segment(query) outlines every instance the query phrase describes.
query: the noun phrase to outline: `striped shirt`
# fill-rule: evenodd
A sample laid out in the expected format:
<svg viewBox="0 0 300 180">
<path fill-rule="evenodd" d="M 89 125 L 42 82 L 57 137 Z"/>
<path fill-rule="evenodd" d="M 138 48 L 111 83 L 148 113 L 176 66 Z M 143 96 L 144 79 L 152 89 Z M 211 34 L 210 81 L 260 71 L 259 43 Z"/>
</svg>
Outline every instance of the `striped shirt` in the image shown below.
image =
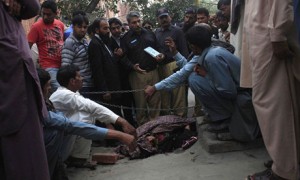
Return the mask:
<svg viewBox="0 0 300 180">
<path fill-rule="evenodd" d="M 66 40 L 63 47 L 62 52 L 62 66 L 72 64 L 78 66 L 80 70 L 80 73 L 83 78 L 83 87 L 93 87 L 93 83 L 91 78 L 91 74 L 90 65 L 88 58 L 88 51 L 87 53 L 88 45 L 86 39 L 84 39 L 80 40 L 80 41 L 71 34 Z"/>
</svg>

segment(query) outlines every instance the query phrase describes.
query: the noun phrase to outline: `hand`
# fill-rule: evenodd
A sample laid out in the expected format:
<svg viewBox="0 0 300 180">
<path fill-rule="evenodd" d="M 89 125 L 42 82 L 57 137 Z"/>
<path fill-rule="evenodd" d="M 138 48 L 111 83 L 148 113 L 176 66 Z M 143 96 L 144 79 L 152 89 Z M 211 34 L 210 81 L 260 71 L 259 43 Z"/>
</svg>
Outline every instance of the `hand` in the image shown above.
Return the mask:
<svg viewBox="0 0 300 180">
<path fill-rule="evenodd" d="M 13 16 L 20 16 L 21 12 L 22 5 L 21 7 L 21 5 L 18 1 L 14 0 L 2 0 L 4 4 L 8 7 L 8 11 L 10 15 L 11 14 Z"/>
<path fill-rule="evenodd" d="M 108 129 L 107 135 L 106 138 L 109 139 L 116 139 L 120 141 L 128 146 L 130 152 L 134 151 L 136 147 L 136 140 L 135 136 L 119 131 L 115 130 Z"/>
<path fill-rule="evenodd" d="M 146 98 L 150 98 L 156 91 L 155 86 L 146 86 L 145 91 L 144 89 L 145 96 Z"/>
<path fill-rule="evenodd" d="M 106 101 L 110 101 L 111 99 L 111 94 L 110 93 L 106 93 L 103 95 L 103 99 Z"/>
<path fill-rule="evenodd" d="M 120 48 L 116 48 L 114 51 L 114 55 L 118 57 L 122 57 L 123 55 L 123 50 Z"/>
<path fill-rule="evenodd" d="M 120 117 L 119 116 L 116 122 L 117 125 L 121 126 L 124 132 L 132 135 L 136 137 L 137 133 L 136 135 L 136 129 L 124 119 Z"/>
<path fill-rule="evenodd" d="M 280 59 L 289 59 L 293 57 L 294 55 L 290 50 L 288 46 L 288 45 L 287 41 L 282 41 L 280 42 L 272 42 L 272 45 L 274 53 L 275 56 Z"/>
<path fill-rule="evenodd" d="M 200 64 L 196 64 L 194 68 L 194 72 L 196 72 L 196 74 L 201 75 L 199 76 L 205 77 L 207 73 L 207 72 L 204 67 L 199 65 Z"/>
<path fill-rule="evenodd" d="M 145 70 L 140 68 L 139 65 L 140 64 L 135 64 L 133 68 L 135 68 L 133 69 L 139 73 L 143 74 L 147 71 Z"/>
<path fill-rule="evenodd" d="M 178 53 L 175 42 L 174 41 L 171 37 L 167 37 L 165 40 L 165 45 L 169 47 L 170 52 L 174 55 Z"/>
<path fill-rule="evenodd" d="M 158 62 L 162 61 L 165 57 L 164 54 L 161 53 L 155 57 L 156 61 Z"/>
<path fill-rule="evenodd" d="M 129 152 L 131 152 L 135 150 L 137 145 L 136 141 L 134 136 L 124 133 L 123 133 L 120 140 L 121 140 L 121 142 L 127 145 L 129 149 Z"/>
<path fill-rule="evenodd" d="M 125 120 L 126 124 L 125 122 L 122 126 L 123 131 L 134 136 L 135 138 L 137 136 L 136 129 L 130 124 L 126 121 Z"/>
<path fill-rule="evenodd" d="M 226 31 L 224 34 L 224 38 L 227 43 L 230 43 L 230 32 Z"/>
</svg>

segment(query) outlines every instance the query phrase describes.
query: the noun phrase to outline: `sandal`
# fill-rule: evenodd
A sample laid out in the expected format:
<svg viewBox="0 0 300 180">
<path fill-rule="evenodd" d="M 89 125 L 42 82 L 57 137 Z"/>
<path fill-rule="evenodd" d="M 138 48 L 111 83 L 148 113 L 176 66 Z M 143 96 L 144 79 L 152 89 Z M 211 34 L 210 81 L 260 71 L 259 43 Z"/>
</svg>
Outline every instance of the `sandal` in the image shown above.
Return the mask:
<svg viewBox="0 0 300 180">
<path fill-rule="evenodd" d="M 246 179 L 244 180 L 287 180 L 277 175 L 270 169 L 265 169 L 267 170 L 257 173 L 256 173 L 252 175 L 248 175 Z"/>
<path fill-rule="evenodd" d="M 185 150 L 192 146 L 196 141 L 197 143 L 198 138 L 194 136 L 192 136 L 192 137 L 184 142 L 181 147 L 184 151 Z"/>
</svg>

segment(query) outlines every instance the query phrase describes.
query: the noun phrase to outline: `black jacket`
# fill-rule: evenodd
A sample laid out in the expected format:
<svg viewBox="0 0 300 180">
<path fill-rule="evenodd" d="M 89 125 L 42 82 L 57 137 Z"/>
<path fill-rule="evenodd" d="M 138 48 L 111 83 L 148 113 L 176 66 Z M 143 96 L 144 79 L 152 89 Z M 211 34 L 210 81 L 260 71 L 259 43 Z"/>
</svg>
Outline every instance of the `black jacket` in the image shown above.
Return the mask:
<svg viewBox="0 0 300 180">
<path fill-rule="evenodd" d="M 98 91 L 109 91 L 120 90 L 120 83 L 118 65 L 118 60 L 114 57 L 113 53 L 113 49 L 112 51 L 109 46 L 105 46 L 104 42 L 98 37 L 100 36 L 94 36 L 91 41 L 88 48 L 89 61 L 90 63 L 92 73 L 92 77 L 94 84 L 95 89 Z"/>
<path fill-rule="evenodd" d="M 122 37 L 121 42 L 121 47 L 123 50 L 128 59 L 127 58 L 127 63 L 128 67 L 133 68 L 134 63 L 135 64 L 139 64 L 140 68 L 145 69 L 143 70 L 151 71 L 157 68 L 157 63 L 155 59 L 144 51 L 144 49 L 150 46 L 158 51 L 160 51 L 159 46 L 154 33 L 145 29 L 142 28 L 141 33 L 142 34 L 136 34 L 134 31 L 130 30 Z"/>
</svg>

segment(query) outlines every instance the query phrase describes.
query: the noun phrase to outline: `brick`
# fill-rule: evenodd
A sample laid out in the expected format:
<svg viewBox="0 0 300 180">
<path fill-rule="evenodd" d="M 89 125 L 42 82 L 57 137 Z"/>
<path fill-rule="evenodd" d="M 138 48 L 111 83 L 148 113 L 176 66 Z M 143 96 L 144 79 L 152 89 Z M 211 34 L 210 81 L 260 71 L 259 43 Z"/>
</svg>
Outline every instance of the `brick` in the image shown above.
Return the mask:
<svg viewBox="0 0 300 180">
<path fill-rule="evenodd" d="M 104 164 L 115 164 L 119 158 L 119 155 L 115 153 L 94 153 L 92 156 L 92 160 L 95 161 L 97 161 L 97 163 Z"/>
</svg>

